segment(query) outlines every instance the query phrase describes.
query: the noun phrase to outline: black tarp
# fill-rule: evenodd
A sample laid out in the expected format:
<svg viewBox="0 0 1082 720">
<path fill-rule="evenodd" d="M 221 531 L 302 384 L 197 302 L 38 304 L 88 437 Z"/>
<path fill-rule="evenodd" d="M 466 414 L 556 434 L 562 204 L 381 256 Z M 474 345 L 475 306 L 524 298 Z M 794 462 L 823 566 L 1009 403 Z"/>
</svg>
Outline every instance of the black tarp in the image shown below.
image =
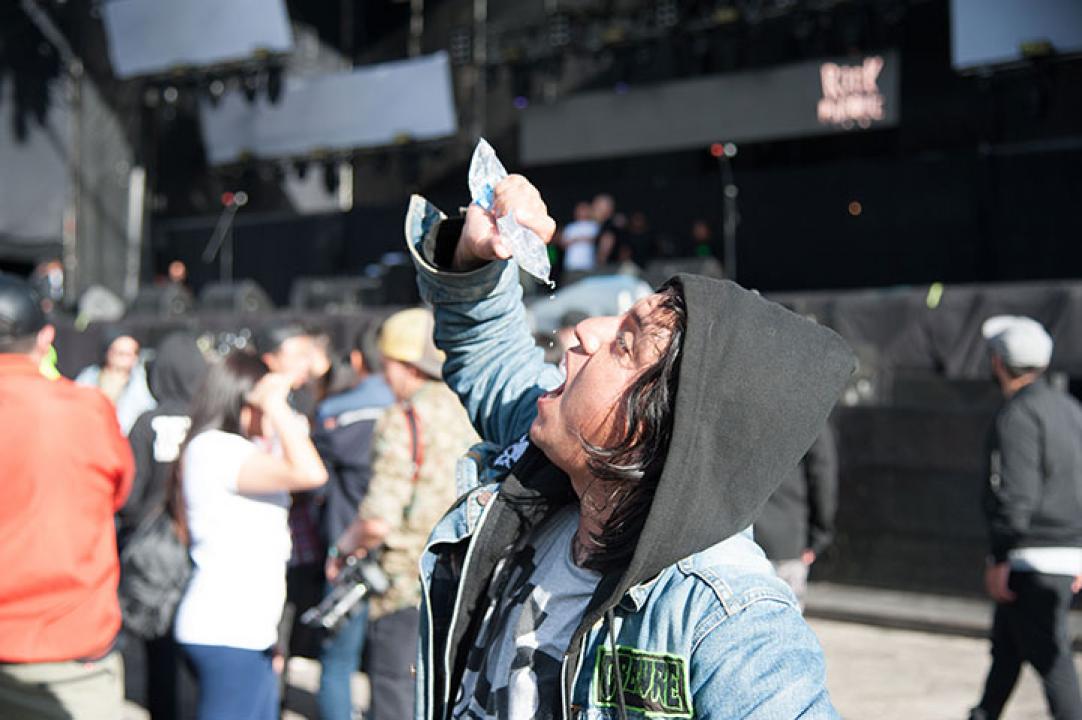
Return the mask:
<svg viewBox="0 0 1082 720">
<path fill-rule="evenodd" d="M 401 207 L 355 208 L 351 212 L 310 215 L 246 215 L 242 210 L 233 225 L 234 252 L 233 279 L 253 279 L 264 288 L 276 304 L 281 306 L 288 304 L 292 282 L 298 277 L 360 275 L 369 264 L 378 263 L 387 252 L 402 252 L 402 226 L 405 204 Z M 218 258 L 208 264 L 201 257 L 214 230 L 215 218 L 201 218 L 193 220 L 163 222 L 157 225 L 153 242 L 154 265 L 151 269 L 154 274 L 164 274 L 170 260 L 183 260 L 188 268 L 190 284 L 197 295 L 206 283 L 220 279 L 220 264 Z"/>
<path fill-rule="evenodd" d="M 878 367 L 885 370 L 924 371 L 949 380 L 983 379 L 990 376 L 990 367 L 980 329 L 983 320 L 998 314 L 1028 315 L 1044 324 L 1056 343 L 1050 369 L 1082 378 L 1082 281 L 1055 282 L 982 285 L 943 285 L 832 293 L 774 293 L 771 297 L 835 329 L 859 350 L 864 349 L 874 358 Z"/>
</svg>

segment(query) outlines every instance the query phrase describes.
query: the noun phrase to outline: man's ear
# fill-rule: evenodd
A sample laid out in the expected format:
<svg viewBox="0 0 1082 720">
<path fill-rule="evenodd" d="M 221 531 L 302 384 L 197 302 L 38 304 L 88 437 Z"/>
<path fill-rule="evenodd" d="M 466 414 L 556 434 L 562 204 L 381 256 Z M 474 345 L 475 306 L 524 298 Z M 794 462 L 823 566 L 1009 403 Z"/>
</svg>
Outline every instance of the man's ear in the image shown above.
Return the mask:
<svg viewBox="0 0 1082 720">
<path fill-rule="evenodd" d="M 35 345 L 35 350 L 42 358 L 47 354 L 55 339 L 55 327 L 50 324 L 46 324 L 37 333 Z"/>
<path fill-rule="evenodd" d="M 363 375 L 367 373 L 367 365 L 363 353 L 359 350 L 355 349 L 350 351 L 349 358 L 350 364 L 354 371 L 359 375 Z"/>
<path fill-rule="evenodd" d="M 997 382 L 1002 386 L 1010 377 L 1010 375 L 1002 358 L 997 354 L 993 353 L 991 356 L 991 363 L 993 374 Z"/>
</svg>

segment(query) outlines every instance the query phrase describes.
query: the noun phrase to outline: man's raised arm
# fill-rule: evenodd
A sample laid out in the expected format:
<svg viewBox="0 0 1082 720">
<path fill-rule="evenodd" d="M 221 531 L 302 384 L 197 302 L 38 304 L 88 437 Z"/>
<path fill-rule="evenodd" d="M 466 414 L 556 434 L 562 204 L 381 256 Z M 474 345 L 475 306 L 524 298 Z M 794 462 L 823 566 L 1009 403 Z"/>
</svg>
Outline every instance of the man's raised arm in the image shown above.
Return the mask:
<svg viewBox="0 0 1082 720">
<path fill-rule="evenodd" d="M 521 176 L 511 175 L 495 187 L 492 214 L 473 204 L 462 218 L 436 220 L 420 198 L 414 198 L 407 221 L 407 241 L 418 272 L 418 283 L 423 298 L 434 306 L 436 345 L 447 353 L 443 379 L 458 394 L 479 433 L 487 441 L 506 447 L 526 433 L 535 415 L 537 397 L 563 380 L 557 368 L 543 363 L 543 353 L 534 342 L 523 305 L 517 267 L 510 258 L 510 250 L 497 233 L 495 218 L 513 212 L 519 223 L 531 229 L 547 243 L 556 229 L 537 190 Z"/>
</svg>

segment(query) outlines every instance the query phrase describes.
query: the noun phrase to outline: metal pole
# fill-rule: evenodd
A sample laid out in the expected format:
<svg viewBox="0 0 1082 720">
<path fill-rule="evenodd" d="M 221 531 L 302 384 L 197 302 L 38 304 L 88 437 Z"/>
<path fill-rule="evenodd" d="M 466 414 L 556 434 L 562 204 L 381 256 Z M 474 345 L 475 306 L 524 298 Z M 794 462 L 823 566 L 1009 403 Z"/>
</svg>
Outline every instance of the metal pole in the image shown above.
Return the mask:
<svg viewBox="0 0 1082 720">
<path fill-rule="evenodd" d="M 224 283 L 228 283 L 232 281 L 233 275 L 233 262 L 234 234 L 232 225 L 229 226 L 226 237 L 220 256 L 220 280 Z"/>
<path fill-rule="evenodd" d="M 84 72 L 83 64 L 66 39 L 49 16 L 40 8 L 35 0 L 21 0 L 20 6 L 38 30 L 56 49 L 68 74 L 71 109 L 70 130 L 71 134 L 69 195 L 64 213 L 62 232 L 63 261 L 65 273 L 65 301 L 71 303 L 79 294 L 78 271 L 78 252 L 81 211 L 82 114 L 82 80 Z"/>
<path fill-rule="evenodd" d="M 233 255 L 234 245 L 233 222 L 239 208 L 245 206 L 248 200 L 247 192 L 237 190 L 221 213 L 215 228 L 202 255 L 203 262 L 208 263 L 212 262 L 216 254 L 218 254 L 220 279 L 223 282 L 230 282 L 233 277 Z"/>
<path fill-rule="evenodd" d="M 134 166 L 129 173 L 128 191 L 129 189 L 127 228 L 127 257 L 124 290 L 125 299 L 130 302 L 137 295 L 139 287 L 140 266 L 142 258 L 142 238 L 144 222 L 146 179 L 146 169 L 141 166 Z"/>
<path fill-rule="evenodd" d="M 724 268 L 726 277 L 735 281 L 737 276 L 736 231 L 739 220 L 737 206 L 738 188 L 735 184 L 730 160 L 727 153 L 723 153 L 719 158 L 719 164 L 723 188 L 723 212 Z"/>
<path fill-rule="evenodd" d="M 354 11 L 353 4 L 354 0 L 340 0 L 340 43 L 343 55 L 348 59 L 350 68 L 355 65 L 354 35 L 355 31 L 354 24 Z"/>
<path fill-rule="evenodd" d="M 473 130 L 474 140 L 483 136 L 485 131 L 487 107 L 487 20 L 488 0 L 474 0 L 473 54 L 474 68 L 474 126 Z"/>
<path fill-rule="evenodd" d="M 424 30 L 424 14 L 425 0 L 410 0 L 410 33 L 408 53 L 410 57 L 418 57 L 422 52 L 422 46 Z"/>
<path fill-rule="evenodd" d="M 65 303 L 73 305 L 81 294 L 79 252 L 81 229 L 82 180 L 81 176 L 83 124 L 82 73 L 82 64 L 76 60 L 73 66 L 69 66 L 69 83 L 71 102 L 70 127 L 71 137 L 69 172 L 69 188 L 67 202 L 65 209 L 62 234 L 62 247 L 64 271 L 64 291 Z"/>
</svg>

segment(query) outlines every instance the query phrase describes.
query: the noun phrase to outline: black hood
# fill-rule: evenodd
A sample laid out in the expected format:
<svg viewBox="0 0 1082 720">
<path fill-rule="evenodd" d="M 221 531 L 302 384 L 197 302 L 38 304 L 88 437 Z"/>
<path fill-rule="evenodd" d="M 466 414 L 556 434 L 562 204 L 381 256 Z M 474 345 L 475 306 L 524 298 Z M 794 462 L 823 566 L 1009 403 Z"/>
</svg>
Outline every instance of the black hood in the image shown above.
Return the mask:
<svg viewBox="0 0 1082 720">
<path fill-rule="evenodd" d="M 675 277 L 687 304 L 687 328 L 683 344 L 671 444 L 653 502 L 632 559 L 618 584 L 617 592 L 648 579 L 680 559 L 709 547 L 749 527 L 770 495 L 810 448 L 856 366 L 853 353 L 837 334 L 731 282 L 684 274 Z"/>
<path fill-rule="evenodd" d="M 178 332 L 169 335 L 159 344 L 154 361 L 150 367 L 148 381 L 151 392 L 160 404 L 175 403 L 187 405 L 202 379 L 207 367 L 206 361 L 198 347 L 195 337 L 188 333 Z"/>
</svg>

